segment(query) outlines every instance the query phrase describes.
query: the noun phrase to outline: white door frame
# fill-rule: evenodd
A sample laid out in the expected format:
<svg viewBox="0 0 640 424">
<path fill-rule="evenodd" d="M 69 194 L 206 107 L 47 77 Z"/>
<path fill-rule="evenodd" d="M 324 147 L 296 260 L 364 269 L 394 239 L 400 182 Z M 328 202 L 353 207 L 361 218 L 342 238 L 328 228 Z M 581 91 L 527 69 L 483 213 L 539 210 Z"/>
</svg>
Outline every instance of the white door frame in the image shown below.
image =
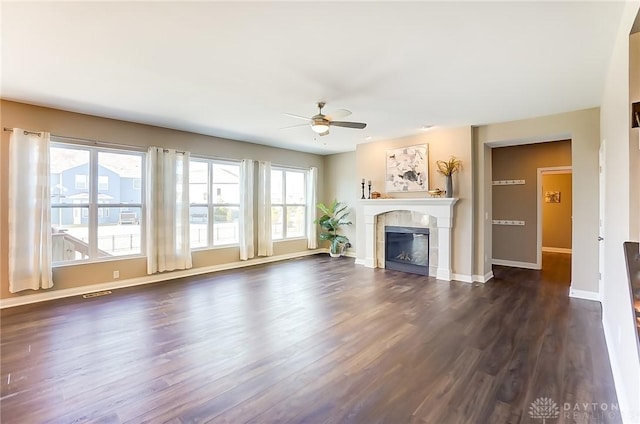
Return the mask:
<svg viewBox="0 0 640 424">
<path fill-rule="evenodd" d="M 572 174 L 572 166 L 559 166 L 557 167 L 547 167 L 537 168 L 537 243 L 537 248 L 536 261 L 537 269 L 542 269 L 542 199 L 543 195 L 542 190 L 542 179 L 543 175 L 560 174 Z M 572 246 L 573 244 L 573 222 L 572 224 Z M 571 199 L 571 200 L 573 204 L 573 199 Z M 573 180 L 572 185 L 573 187 Z"/>
<path fill-rule="evenodd" d="M 598 238 L 599 254 L 598 264 L 599 268 L 598 291 L 598 297 L 601 302 L 603 302 L 605 273 L 604 261 L 605 251 L 604 230 L 605 216 L 605 201 L 606 179 L 605 167 L 606 159 L 606 140 L 603 139 L 599 148 L 599 217 Z"/>
</svg>

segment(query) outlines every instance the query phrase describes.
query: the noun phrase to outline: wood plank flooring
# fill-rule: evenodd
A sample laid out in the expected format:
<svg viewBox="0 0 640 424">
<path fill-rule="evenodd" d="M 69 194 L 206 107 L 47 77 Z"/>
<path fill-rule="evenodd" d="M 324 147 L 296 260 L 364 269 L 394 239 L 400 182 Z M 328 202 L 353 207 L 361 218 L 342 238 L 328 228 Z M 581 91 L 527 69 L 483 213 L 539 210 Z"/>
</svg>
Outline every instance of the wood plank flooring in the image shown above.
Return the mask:
<svg viewBox="0 0 640 424">
<path fill-rule="evenodd" d="M 568 298 L 569 255 L 545 254 L 543 272 L 495 266 L 495 278 L 486 284 L 449 283 L 417 275 L 357 266 L 348 258 L 333 259 L 323 255 L 115 291 L 112 295 L 90 299 L 74 298 L 3 310 L 1 316 L 1 364 L 0 419 L 2 423 L 318 423 L 542 423 L 541 419 L 529 416 L 531 402 L 548 397 L 558 404 L 559 416 L 545 419 L 547 423 L 621 423 L 619 413 L 592 408 L 575 410 L 575 403 L 617 404 L 602 328 L 599 303 Z"/>
</svg>

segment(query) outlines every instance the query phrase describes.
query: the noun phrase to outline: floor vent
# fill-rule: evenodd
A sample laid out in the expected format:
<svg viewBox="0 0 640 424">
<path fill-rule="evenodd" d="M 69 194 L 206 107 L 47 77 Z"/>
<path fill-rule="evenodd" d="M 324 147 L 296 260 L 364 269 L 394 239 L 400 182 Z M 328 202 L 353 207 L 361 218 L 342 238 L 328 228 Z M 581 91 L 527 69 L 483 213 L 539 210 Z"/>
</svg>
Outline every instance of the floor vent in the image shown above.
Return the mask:
<svg viewBox="0 0 640 424">
<path fill-rule="evenodd" d="M 102 291 L 84 294 L 82 297 L 85 299 L 108 295 L 112 293 L 111 291 L 107 290 L 106 291 Z"/>
</svg>

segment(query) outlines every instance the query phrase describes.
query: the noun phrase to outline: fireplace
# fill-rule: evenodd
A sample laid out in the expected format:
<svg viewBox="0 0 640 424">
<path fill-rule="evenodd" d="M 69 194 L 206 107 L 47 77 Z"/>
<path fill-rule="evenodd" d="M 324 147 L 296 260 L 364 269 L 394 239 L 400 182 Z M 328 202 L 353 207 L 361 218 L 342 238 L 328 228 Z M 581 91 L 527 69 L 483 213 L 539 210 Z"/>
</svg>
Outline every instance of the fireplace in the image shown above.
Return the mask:
<svg viewBox="0 0 640 424">
<path fill-rule="evenodd" d="M 395 270 L 429 276 L 429 228 L 390 226 L 385 226 L 385 268 Z"/>
<path fill-rule="evenodd" d="M 361 200 L 362 212 L 364 216 L 364 226 L 358 225 L 358 240 L 364 240 L 364 258 L 358 249 L 358 258 L 355 263 L 372 268 L 380 267 L 376 259 L 376 251 L 384 248 L 384 241 L 378 246 L 379 240 L 376 236 L 377 217 L 390 211 L 406 211 L 415 212 L 429 216 L 435 220 L 435 226 L 431 227 L 432 234 L 437 235 L 437 239 L 432 240 L 434 244 L 432 251 L 431 262 L 435 269 L 435 274 L 432 269 L 433 276 L 440 280 L 452 281 L 452 268 L 451 245 L 453 225 L 454 205 L 459 199 L 453 198 L 428 198 L 401 198 Z M 406 225 L 402 222 L 397 225 Z M 381 256 L 382 260 L 386 255 Z"/>
</svg>

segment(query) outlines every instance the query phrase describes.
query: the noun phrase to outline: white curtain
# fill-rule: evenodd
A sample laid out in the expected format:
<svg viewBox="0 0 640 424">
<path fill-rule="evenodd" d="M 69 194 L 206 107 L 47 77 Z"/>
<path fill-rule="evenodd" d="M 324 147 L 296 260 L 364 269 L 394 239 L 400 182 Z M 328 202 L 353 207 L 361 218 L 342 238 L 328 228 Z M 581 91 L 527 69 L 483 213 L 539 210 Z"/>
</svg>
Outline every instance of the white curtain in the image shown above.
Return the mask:
<svg viewBox="0 0 640 424">
<path fill-rule="evenodd" d="M 240 177 L 239 175 L 241 193 L 240 200 L 240 220 L 239 224 L 240 246 L 240 260 L 247 260 L 254 257 L 254 233 L 253 229 L 254 225 L 253 218 L 254 202 L 253 198 L 254 170 L 254 164 L 253 160 L 245 160 L 241 160 L 240 169 Z"/>
<path fill-rule="evenodd" d="M 315 222 L 317 215 L 317 206 L 316 208 L 317 200 L 317 167 L 311 167 L 308 172 L 307 185 L 307 220 L 306 224 L 307 226 L 308 249 L 317 249 L 317 226 Z"/>
<path fill-rule="evenodd" d="M 53 284 L 51 264 L 52 260 L 50 195 L 49 154 L 50 134 L 45 132 L 39 133 L 28 132 L 19 128 L 14 128 L 9 141 L 9 180 L 8 203 L 9 245 L 9 291 L 13 293 L 29 289 L 35 290 L 51 288 Z"/>
<path fill-rule="evenodd" d="M 147 207 L 146 211 L 147 221 L 146 243 L 147 249 L 147 270 L 148 274 L 165 271 L 192 268 L 190 244 L 189 211 L 189 154 L 150 146 L 147 157 L 147 188 L 146 193 Z"/>
<path fill-rule="evenodd" d="M 273 248 L 271 222 L 271 166 L 270 162 L 264 161 L 259 161 L 258 191 L 258 256 L 273 256 Z"/>
</svg>

